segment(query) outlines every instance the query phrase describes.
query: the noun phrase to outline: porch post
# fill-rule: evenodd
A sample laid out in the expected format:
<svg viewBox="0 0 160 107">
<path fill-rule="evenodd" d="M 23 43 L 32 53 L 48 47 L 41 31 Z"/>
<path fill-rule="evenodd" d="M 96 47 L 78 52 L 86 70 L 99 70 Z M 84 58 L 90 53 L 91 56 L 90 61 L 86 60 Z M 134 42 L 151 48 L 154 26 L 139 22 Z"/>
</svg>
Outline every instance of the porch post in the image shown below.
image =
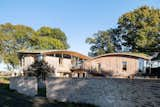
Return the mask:
<svg viewBox="0 0 160 107">
<path fill-rule="evenodd" d="M 149 60 L 150 65 L 149 68 L 149 74 L 151 74 L 151 69 L 152 67 L 151 60 Z"/>
</svg>

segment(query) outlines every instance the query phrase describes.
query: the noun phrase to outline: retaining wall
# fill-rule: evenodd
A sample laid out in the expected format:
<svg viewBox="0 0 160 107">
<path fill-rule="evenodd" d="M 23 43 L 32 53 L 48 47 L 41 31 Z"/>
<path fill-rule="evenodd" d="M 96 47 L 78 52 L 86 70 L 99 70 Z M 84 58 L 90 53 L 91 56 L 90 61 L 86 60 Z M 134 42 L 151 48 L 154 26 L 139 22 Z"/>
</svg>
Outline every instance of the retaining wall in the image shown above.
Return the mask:
<svg viewBox="0 0 160 107">
<path fill-rule="evenodd" d="M 160 105 L 160 80 L 145 80 L 141 79 L 137 80 L 119 79 L 115 79 L 97 78 L 79 78 L 81 79 L 75 78 L 48 78 L 46 83 L 47 91 L 47 97 L 54 100 L 62 101 L 79 102 L 84 103 L 88 103 L 100 106 L 101 107 L 140 107 L 142 106 L 147 107 L 145 106 L 151 107 L 149 106 L 159 107 Z"/>
<path fill-rule="evenodd" d="M 36 77 L 11 77 L 10 80 L 10 89 L 15 90 L 20 93 L 23 94 L 30 96 L 34 96 L 37 95 L 37 81 Z"/>
</svg>

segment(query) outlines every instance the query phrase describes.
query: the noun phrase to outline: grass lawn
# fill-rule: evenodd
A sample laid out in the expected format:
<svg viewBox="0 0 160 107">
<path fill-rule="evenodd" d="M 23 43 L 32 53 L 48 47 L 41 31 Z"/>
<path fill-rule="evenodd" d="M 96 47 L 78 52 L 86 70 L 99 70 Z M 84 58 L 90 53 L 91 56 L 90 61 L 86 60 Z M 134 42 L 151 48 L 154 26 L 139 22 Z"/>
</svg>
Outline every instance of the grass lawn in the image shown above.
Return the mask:
<svg viewBox="0 0 160 107">
<path fill-rule="evenodd" d="M 14 91 L 9 90 L 9 82 L 7 78 L 0 78 L 0 107 L 96 107 L 91 105 L 85 104 L 69 103 L 66 102 L 66 103 L 63 102 L 51 101 L 46 98 L 42 97 L 29 97 L 18 93 Z"/>
</svg>

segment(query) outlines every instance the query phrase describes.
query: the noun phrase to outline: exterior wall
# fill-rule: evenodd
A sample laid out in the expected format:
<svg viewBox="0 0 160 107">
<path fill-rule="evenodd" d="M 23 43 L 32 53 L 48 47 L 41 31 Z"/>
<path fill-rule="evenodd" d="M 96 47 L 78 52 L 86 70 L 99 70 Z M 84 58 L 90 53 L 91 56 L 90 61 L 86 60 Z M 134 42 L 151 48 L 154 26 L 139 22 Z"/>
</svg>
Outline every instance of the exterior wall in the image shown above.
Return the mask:
<svg viewBox="0 0 160 107">
<path fill-rule="evenodd" d="M 28 78 L 22 77 L 11 77 L 10 80 L 10 89 L 16 90 L 18 92 L 22 94 L 28 95 L 29 96 L 33 96 L 37 95 L 37 79 L 34 77 L 26 77 Z"/>
<path fill-rule="evenodd" d="M 25 56 L 23 60 L 25 60 L 21 62 L 24 62 L 22 64 L 23 68 L 28 68 L 33 62 L 34 64 L 34 57 L 30 56 Z"/>
<path fill-rule="evenodd" d="M 137 59 L 132 57 L 116 56 L 108 56 L 106 57 L 101 57 L 96 59 L 92 59 L 94 60 L 84 62 L 84 69 L 89 70 L 94 70 L 99 71 L 98 68 L 98 64 L 101 64 L 101 69 L 100 67 L 101 71 L 102 71 L 113 76 L 118 77 L 116 76 L 121 77 L 127 77 L 131 75 L 133 75 L 137 73 L 139 69 L 139 65 L 138 58 Z M 123 69 L 123 64 L 121 63 L 126 62 L 127 62 L 127 70 L 123 70 L 122 67 Z"/>
<path fill-rule="evenodd" d="M 62 64 L 59 64 L 59 58 L 57 57 L 49 56 L 45 56 L 44 59 L 49 65 L 55 68 L 55 76 L 59 77 L 63 77 L 63 73 L 67 72 L 68 73 L 72 72 L 70 70 L 72 66 L 71 61 L 71 59 L 69 59 L 63 58 L 62 60 Z"/>
<path fill-rule="evenodd" d="M 59 65 L 59 58 L 57 57 L 49 56 L 45 56 L 44 59 L 50 66 L 57 68 Z"/>
<path fill-rule="evenodd" d="M 57 57 L 49 56 L 45 56 L 44 58 L 46 62 L 48 62 L 49 65 L 54 67 L 57 68 L 61 66 L 66 67 L 64 68 L 69 68 L 69 70 L 72 66 L 71 59 L 63 58 L 62 59 L 62 64 L 59 64 L 59 58 Z"/>
<path fill-rule="evenodd" d="M 54 75 L 50 75 L 52 78 L 52 76 L 61 77 L 72 77 L 72 75 L 75 77 L 76 74 L 75 73 L 73 74 L 72 73 L 71 69 L 74 67 L 75 68 L 77 68 L 81 67 L 81 66 L 83 59 L 79 59 L 81 58 L 75 56 L 71 56 L 67 58 L 64 57 L 63 59 L 63 55 L 59 55 L 59 57 L 55 56 L 56 54 L 51 55 L 53 54 L 50 55 L 46 55 L 42 56 L 43 59 L 44 57 L 44 59 L 49 65 L 50 66 L 54 68 L 55 70 L 55 71 Z M 25 55 L 22 57 L 21 58 L 21 69 L 19 70 L 21 70 L 24 71 L 23 70 L 28 68 L 33 62 L 34 64 L 35 59 L 30 53 L 29 55 Z M 39 59 L 40 61 L 41 57 L 40 59 L 38 57 L 39 54 L 35 55 L 33 55 Z M 60 64 L 60 60 L 61 58 L 61 62 Z M 21 73 L 23 74 L 23 72 Z"/>
<path fill-rule="evenodd" d="M 50 99 L 61 101 L 88 103 L 100 106 L 101 107 L 143 107 L 141 106 L 148 107 L 159 107 L 160 105 L 160 81 L 158 80 L 148 80 L 138 79 L 140 80 L 116 79 L 96 78 L 88 78 L 83 79 L 79 78 L 71 78 L 73 79 L 68 78 L 64 79 L 60 78 L 48 78 L 46 87 L 47 89 L 47 97 Z"/>
<path fill-rule="evenodd" d="M 160 60 L 153 60 L 155 61 L 151 61 L 151 66 L 152 64 L 151 68 L 156 68 L 160 67 Z"/>
<path fill-rule="evenodd" d="M 77 72 L 72 72 L 71 70 L 73 66 L 76 67 L 80 66 L 79 65 L 79 64 L 76 65 L 76 63 L 75 65 L 76 61 L 75 59 L 63 58 L 62 59 L 62 64 L 59 64 L 59 57 L 49 56 L 45 56 L 44 59 L 49 65 L 55 68 L 55 76 L 58 77 L 79 77 L 77 76 L 82 77 L 83 77 L 83 73 L 85 72 L 81 71 L 80 71 L 79 75 Z M 74 62 L 71 61 L 75 60 L 74 61 Z M 78 60 L 77 62 L 78 63 Z"/>
</svg>

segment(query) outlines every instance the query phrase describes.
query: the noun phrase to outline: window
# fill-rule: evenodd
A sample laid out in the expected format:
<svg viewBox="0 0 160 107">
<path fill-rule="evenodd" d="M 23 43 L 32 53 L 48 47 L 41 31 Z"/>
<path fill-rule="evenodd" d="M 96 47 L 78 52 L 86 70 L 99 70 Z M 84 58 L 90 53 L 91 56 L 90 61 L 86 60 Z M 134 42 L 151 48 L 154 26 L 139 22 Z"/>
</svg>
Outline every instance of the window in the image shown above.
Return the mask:
<svg viewBox="0 0 160 107">
<path fill-rule="evenodd" d="M 77 77 L 78 75 L 78 79 L 80 77 L 80 73 L 78 73 Z"/>
<path fill-rule="evenodd" d="M 63 54 L 63 58 L 70 59 L 71 59 L 71 55 Z"/>
<path fill-rule="evenodd" d="M 127 69 L 127 62 L 122 62 L 122 68 L 125 72 Z"/>
<path fill-rule="evenodd" d="M 63 60 L 63 58 L 59 58 L 59 64 L 62 64 Z"/>
<path fill-rule="evenodd" d="M 98 63 L 98 72 L 101 72 L 101 65 L 102 64 Z"/>
<path fill-rule="evenodd" d="M 85 73 L 83 73 L 83 77 L 85 77 Z"/>
<path fill-rule="evenodd" d="M 145 61 L 142 59 L 137 60 L 139 61 L 139 72 L 144 72 L 145 70 Z"/>
<path fill-rule="evenodd" d="M 74 65 L 75 67 L 76 63 L 76 58 L 74 57 L 72 57 L 71 61 L 72 65 Z"/>
</svg>

